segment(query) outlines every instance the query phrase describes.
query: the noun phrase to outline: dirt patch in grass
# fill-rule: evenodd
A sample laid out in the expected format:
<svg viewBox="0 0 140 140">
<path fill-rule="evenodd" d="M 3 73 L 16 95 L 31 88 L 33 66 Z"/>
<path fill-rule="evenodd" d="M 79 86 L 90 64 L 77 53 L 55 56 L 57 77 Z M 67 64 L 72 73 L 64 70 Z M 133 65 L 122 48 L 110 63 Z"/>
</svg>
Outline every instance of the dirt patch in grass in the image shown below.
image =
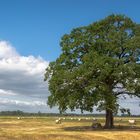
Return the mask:
<svg viewBox="0 0 140 140">
<path fill-rule="evenodd" d="M 116 126 L 112 129 L 97 128 L 93 128 L 90 126 L 74 126 L 72 127 L 66 127 L 62 128 L 63 130 L 68 131 L 140 131 L 140 127 L 136 126 Z"/>
</svg>

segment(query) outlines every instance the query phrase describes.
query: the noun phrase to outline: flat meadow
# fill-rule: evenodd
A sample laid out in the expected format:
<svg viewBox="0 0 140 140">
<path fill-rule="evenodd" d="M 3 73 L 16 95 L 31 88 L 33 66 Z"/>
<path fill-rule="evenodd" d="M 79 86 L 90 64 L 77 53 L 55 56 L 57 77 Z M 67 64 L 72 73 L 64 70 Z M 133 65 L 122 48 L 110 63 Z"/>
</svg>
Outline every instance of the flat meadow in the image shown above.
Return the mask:
<svg viewBox="0 0 140 140">
<path fill-rule="evenodd" d="M 119 118 L 121 117 L 115 117 L 115 126 L 117 127 L 111 130 L 107 129 L 95 129 L 91 127 L 94 118 L 92 117 L 69 117 L 71 116 L 64 117 L 60 117 L 63 123 L 59 124 L 56 124 L 55 120 L 59 118 L 59 117 L 20 117 L 21 118 L 16 117 L 8 116 L 10 117 L 5 116 L 1 116 L 0 119 L 0 140 L 140 140 L 140 118 L 136 118 L 132 117 L 132 118 L 125 117 Z M 105 119 L 101 117 L 96 117 L 97 121 L 104 125 L 104 123 Z M 128 122 L 129 119 L 135 119 L 137 124 L 131 125 Z"/>
</svg>

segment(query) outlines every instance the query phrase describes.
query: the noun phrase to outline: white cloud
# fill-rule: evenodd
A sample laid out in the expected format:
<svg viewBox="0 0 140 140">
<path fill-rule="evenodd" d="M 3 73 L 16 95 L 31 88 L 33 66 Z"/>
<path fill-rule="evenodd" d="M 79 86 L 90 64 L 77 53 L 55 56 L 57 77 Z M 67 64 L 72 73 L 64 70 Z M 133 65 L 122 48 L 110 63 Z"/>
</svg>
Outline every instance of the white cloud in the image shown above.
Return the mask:
<svg viewBox="0 0 140 140">
<path fill-rule="evenodd" d="M 49 94 L 47 86 L 47 83 L 44 82 L 44 76 L 45 70 L 49 63 L 39 56 L 40 57 L 35 57 L 31 55 L 29 56 L 21 56 L 11 44 L 6 41 L 0 41 L 0 96 L 1 94 L 0 104 L 7 104 L 7 110 L 11 110 L 10 109 L 11 104 L 16 105 L 18 108 L 19 104 L 21 106 L 23 105 L 28 110 L 27 106 L 31 106 L 33 107 L 41 105 L 46 107 L 46 111 L 47 110 L 46 103 L 47 97 Z"/>
<path fill-rule="evenodd" d="M 1 59 L 6 58 L 10 58 L 18 56 L 17 57 L 20 55 L 16 52 L 15 48 L 13 48 L 11 44 L 9 42 L 5 41 L 0 41 L 0 59 L 3 58 Z"/>
<path fill-rule="evenodd" d="M 16 93 L 10 90 L 6 90 L 0 89 L 0 93 L 1 97 L 3 95 L 14 95 L 12 96 L 18 95 Z"/>
<path fill-rule="evenodd" d="M 31 102 L 32 101 L 25 101 L 19 100 L 15 100 L 11 99 L 13 100 L 9 99 L 6 99 L 0 98 L 0 104 L 5 104 L 3 105 L 8 104 L 12 105 L 13 104 L 14 105 L 25 106 L 29 107 L 27 106 L 33 106 L 31 107 L 35 106 L 33 107 L 40 106 L 47 106 L 46 103 L 47 102 L 39 101 L 35 100 Z"/>
<path fill-rule="evenodd" d="M 48 62 L 47 62 L 40 57 L 40 56 L 36 58 L 35 57 L 31 55 L 32 56 L 20 56 L 16 51 L 10 44 L 5 41 L 0 41 L 0 64 L 1 68 L 0 69 L 3 70 L 7 70 L 7 69 L 12 71 L 12 70 L 16 71 L 14 70 L 21 71 L 25 71 L 27 75 L 28 74 L 38 74 L 44 72 L 45 69 L 48 64 Z"/>
</svg>

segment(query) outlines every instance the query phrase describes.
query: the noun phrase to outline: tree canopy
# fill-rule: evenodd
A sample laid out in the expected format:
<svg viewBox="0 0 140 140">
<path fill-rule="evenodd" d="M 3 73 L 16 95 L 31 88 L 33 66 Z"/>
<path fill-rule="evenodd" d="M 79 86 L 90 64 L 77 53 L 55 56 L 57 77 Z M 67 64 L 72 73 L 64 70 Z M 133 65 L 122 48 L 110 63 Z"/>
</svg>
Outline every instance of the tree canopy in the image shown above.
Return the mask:
<svg viewBox="0 0 140 140">
<path fill-rule="evenodd" d="M 97 106 L 98 110 L 105 110 L 107 116 L 110 116 L 110 119 L 105 121 L 107 126 L 107 122 L 109 127 L 113 127 L 113 118 L 112 114 L 118 110 L 119 106 L 118 100 L 120 96 L 126 94 L 130 96 L 135 96 L 140 97 L 140 25 L 135 23 L 129 18 L 123 15 L 110 15 L 104 19 L 93 23 L 87 26 L 76 28 L 72 30 L 70 34 L 65 34 L 62 38 L 60 43 L 62 52 L 60 56 L 55 61 L 50 63 L 48 68 L 46 70 L 45 76 L 45 80 L 48 80 L 49 85 L 49 89 L 51 94 L 48 99 L 48 103 L 49 107 L 58 106 L 61 112 L 65 112 L 68 108 L 72 110 L 79 109 L 92 112 L 94 106 Z"/>
</svg>

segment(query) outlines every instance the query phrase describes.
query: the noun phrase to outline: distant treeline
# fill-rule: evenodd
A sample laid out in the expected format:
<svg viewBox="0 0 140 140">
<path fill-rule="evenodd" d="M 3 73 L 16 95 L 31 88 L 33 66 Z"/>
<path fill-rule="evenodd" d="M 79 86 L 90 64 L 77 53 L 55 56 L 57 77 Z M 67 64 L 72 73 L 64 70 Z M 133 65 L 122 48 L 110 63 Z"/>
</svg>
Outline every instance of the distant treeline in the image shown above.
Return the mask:
<svg viewBox="0 0 140 140">
<path fill-rule="evenodd" d="M 16 111 L 2 111 L 0 112 L 0 116 L 43 116 L 41 117 L 45 116 L 43 117 L 48 116 L 82 116 L 97 117 L 103 117 L 106 115 L 104 114 L 83 114 L 69 113 L 62 114 L 58 113 L 43 113 L 39 111 L 38 113 L 33 113 L 25 112 L 18 110 Z M 136 117 L 140 117 L 140 115 L 132 115 L 130 116 Z M 123 117 L 130 117 L 127 115 L 123 115 L 125 114 L 121 115 Z"/>
<path fill-rule="evenodd" d="M 2 111 L 0 112 L 0 116 L 104 116 L 104 114 L 93 114 L 95 115 L 91 114 L 83 114 L 69 113 L 62 114 L 58 113 L 43 113 L 39 111 L 38 113 L 33 113 L 25 112 L 18 110 L 16 111 Z"/>
</svg>

